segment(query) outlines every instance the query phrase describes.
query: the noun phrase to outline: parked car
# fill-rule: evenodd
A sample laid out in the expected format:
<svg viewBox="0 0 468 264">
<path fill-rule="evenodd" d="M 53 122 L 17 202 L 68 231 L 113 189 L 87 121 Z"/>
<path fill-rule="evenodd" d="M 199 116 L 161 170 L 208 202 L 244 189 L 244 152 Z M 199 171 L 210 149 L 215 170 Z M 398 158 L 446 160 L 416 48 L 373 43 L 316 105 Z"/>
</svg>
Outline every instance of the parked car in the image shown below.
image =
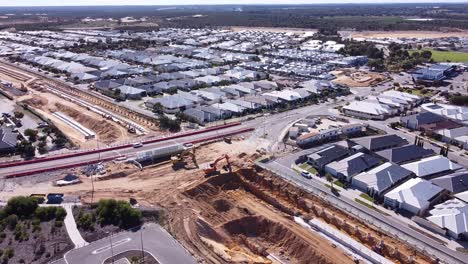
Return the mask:
<svg viewBox="0 0 468 264">
<path fill-rule="evenodd" d="M 311 179 L 312 177 L 311 173 L 305 170 L 304 169 L 301 173 L 302 176 L 308 179 Z"/>
</svg>

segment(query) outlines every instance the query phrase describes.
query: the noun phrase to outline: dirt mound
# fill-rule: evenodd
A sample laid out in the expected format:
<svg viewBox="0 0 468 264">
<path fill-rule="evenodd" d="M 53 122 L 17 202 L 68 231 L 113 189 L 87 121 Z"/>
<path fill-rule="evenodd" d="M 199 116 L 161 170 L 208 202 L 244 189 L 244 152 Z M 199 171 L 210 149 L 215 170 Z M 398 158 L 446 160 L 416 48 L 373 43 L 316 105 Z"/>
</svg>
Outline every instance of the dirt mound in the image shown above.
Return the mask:
<svg viewBox="0 0 468 264">
<path fill-rule="evenodd" d="M 249 216 L 238 219 L 225 223 L 222 227 L 231 235 L 237 237 L 251 250 L 257 253 L 265 256 L 268 255 L 267 250 L 273 247 L 280 247 L 283 252 L 296 259 L 298 263 L 333 263 L 324 257 L 321 253 L 316 251 L 313 247 L 292 232 L 284 226 L 276 222 L 264 218 L 260 216 Z"/>
<path fill-rule="evenodd" d="M 83 125 L 88 128 L 97 133 L 102 141 L 106 143 L 116 142 L 115 141 L 120 138 L 121 134 L 119 129 L 115 125 L 108 121 L 104 120 L 98 120 L 93 118 L 88 115 L 84 114 L 78 110 L 72 109 L 64 105 L 59 103 L 55 103 L 56 110 L 64 113 Z"/>
<path fill-rule="evenodd" d="M 219 212 L 226 212 L 232 209 L 233 205 L 228 201 L 224 199 L 218 199 L 220 200 L 215 200 L 213 203 L 213 207 Z"/>
<path fill-rule="evenodd" d="M 203 183 L 189 190 L 185 191 L 185 194 L 192 197 L 196 197 L 200 198 L 203 197 L 214 196 L 218 194 L 222 191 L 238 189 L 242 184 L 240 179 L 238 175 L 234 173 L 230 173 L 228 174 L 224 174 L 219 176 L 213 177 L 209 179 Z"/>
<path fill-rule="evenodd" d="M 48 100 L 45 97 L 37 95 L 33 95 L 31 98 L 23 100 L 22 102 L 27 104 L 35 108 L 37 108 L 42 109 L 42 107 L 47 105 L 48 104 Z"/>
</svg>

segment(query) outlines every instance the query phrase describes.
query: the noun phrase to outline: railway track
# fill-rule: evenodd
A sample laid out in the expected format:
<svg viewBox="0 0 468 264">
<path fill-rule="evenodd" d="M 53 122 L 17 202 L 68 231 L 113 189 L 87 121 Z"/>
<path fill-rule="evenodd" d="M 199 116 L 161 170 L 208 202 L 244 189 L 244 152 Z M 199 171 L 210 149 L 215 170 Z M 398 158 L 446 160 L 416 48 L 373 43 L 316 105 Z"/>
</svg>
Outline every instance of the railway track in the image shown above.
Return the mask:
<svg viewBox="0 0 468 264">
<path fill-rule="evenodd" d="M 0 70 L 5 69 L 10 72 L 13 72 L 4 67 L 13 68 L 27 73 L 40 79 L 41 82 L 50 86 L 68 95 L 77 97 L 97 106 L 99 106 L 131 120 L 138 123 L 143 126 L 155 131 L 159 130 L 159 123 L 157 119 L 143 114 L 127 108 L 123 106 L 115 104 L 112 100 L 103 97 L 99 97 L 91 92 L 74 88 L 62 81 L 51 79 L 47 76 L 41 74 L 4 61 L 0 61 Z"/>
</svg>

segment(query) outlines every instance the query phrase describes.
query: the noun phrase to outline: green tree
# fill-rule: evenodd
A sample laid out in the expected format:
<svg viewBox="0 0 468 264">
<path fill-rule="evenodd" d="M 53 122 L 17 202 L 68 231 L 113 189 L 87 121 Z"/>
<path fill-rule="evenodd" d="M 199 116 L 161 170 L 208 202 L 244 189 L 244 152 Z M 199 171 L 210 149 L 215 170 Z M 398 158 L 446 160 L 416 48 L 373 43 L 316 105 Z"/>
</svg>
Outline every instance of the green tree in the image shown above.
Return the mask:
<svg viewBox="0 0 468 264">
<path fill-rule="evenodd" d="M 36 130 L 30 129 L 26 129 L 24 133 L 28 138 L 30 142 L 35 142 L 37 139 L 38 131 Z"/>
<path fill-rule="evenodd" d="M 21 196 L 17 196 L 17 197 L 10 198 L 5 207 L 5 212 L 10 215 L 11 214 L 15 214 L 21 218 L 28 218 L 34 213 L 38 206 L 38 204 L 37 199 L 30 197 Z"/>
</svg>

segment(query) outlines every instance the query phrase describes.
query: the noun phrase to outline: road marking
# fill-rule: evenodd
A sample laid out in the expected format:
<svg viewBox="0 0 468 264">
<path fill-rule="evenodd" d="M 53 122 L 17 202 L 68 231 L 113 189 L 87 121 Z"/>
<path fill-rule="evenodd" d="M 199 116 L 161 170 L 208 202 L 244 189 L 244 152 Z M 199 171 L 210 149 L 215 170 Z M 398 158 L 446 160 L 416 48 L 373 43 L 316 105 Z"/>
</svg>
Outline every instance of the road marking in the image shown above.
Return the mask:
<svg viewBox="0 0 468 264">
<path fill-rule="evenodd" d="M 106 251 L 111 249 L 111 245 L 106 245 L 106 246 L 99 248 L 91 252 L 93 254 L 99 254 Z M 126 238 L 112 243 L 112 247 L 115 247 L 126 243 L 131 241 L 131 238 Z"/>
</svg>

